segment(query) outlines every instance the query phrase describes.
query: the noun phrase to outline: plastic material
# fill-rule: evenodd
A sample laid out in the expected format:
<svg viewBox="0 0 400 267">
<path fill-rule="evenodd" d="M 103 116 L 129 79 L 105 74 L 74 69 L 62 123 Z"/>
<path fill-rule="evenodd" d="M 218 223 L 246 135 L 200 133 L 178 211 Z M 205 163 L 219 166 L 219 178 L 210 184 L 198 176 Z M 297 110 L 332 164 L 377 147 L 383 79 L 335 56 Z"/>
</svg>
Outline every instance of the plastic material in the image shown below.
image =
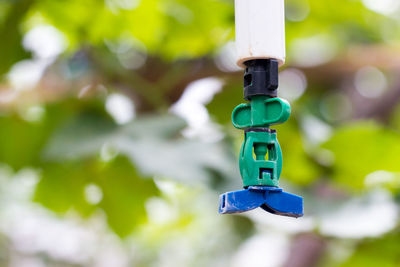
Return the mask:
<svg viewBox="0 0 400 267">
<path fill-rule="evenodd" d="M 254 96 L 258 96 L 262 95 L 266 96 L 275 97 L 277 96 L 278 80 L 278 61 L 274 59 L 259 59 L 255 60 L 245 61 L 246 68 L 244 74 L 244 98 L 249 101 Z"/>
<path fill-rule="evenodd" d="M 271 186 L 277 187 L 279 184 L 279 179 L 282 168 L 282 152 L 276 136 L 276 131 L 270 131 L 258 132 L 249 131 L 245 133 L 245 139 L 241 148 L 239 160 L 239 165 L 244 187 L 260 185 Z M 254 159 L 253 152 L 255 156 Z"/>
<path fill-rule="evenodd" d="M 243 129 L 249 127 L 268 127 L 272 125 L 279 124 L 286 122 L 290 116 L 291 111 L 290 104 L 286 100 L 279 98 L 270 98 L 266 96 L 256 96 L 252 98 L 251 103 L 240 104 L 233 110 L 232 115 L 232 122 L 235 127 L 239 129 Z"/>
<path fill-rule="evenodd" d="M 277 137 L 276 130 L 268 128 L 273 125 L 285 122 L 289 118 L 291 111 L 289 103 L 285 100 L 271 96 L 271 92 L 276 93 L 277 80 L 278 68 L 273 66 L 273 60 L 254 60 L 251 61 L 244 77 L 245 93 L 250 103 L 238 105 L 232 113 L 232 122 L 235 127 L 245 131 L 244 139 L 239 156 L 239 167 L 243 182 L 244 190 L 225 193 L 220 196 L 219 212 L 224 214 L 244 212 L 259 207 L 273 214 L 295 217 L 303 216 L 303 202 L 302 197 L 283 192 L 279 187 L 279 180 L 282 169 L 282 152 Z M 248 0 L 249 6 L 254 0 Z"/>
<path fill-rule="evenodd" d="M 303 198 L 289 193 L 283 192 L 281 188 L 260 186 L 253 186 L 243 190 L 225 193 L 219 196 L 219 213 L 224 214 L 239 213 L 248 211 L 259 207 L 273 214 L 294 217 L 299 217 L 303 216 Z"/>
<path fill-rule="evenodd" d="M 273 58 L 278 60 L 280 66 L 284 64 L 285 60 L 285 31 L 284 8 L 284 0 L 235 0 L 235 17 L 237 57 L 237 64 L 241 67 L 245 68 L 244 62 L 254 59 L 264 59 Z"/>
</svg>

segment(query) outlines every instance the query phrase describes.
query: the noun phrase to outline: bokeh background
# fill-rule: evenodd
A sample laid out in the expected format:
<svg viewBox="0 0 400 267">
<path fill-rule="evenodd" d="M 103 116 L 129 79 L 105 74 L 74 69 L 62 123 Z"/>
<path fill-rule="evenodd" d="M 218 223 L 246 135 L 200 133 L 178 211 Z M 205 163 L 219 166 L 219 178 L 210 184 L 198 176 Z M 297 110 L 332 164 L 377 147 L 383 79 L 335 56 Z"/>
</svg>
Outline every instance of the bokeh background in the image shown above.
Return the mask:
<svg viewBox="0 0 400 267">
<path fill-rule="evenodd" d="M 241 188 L 237 159 L 243 133 L 230 124 L 230 114 L 234 107 L 242 102 L 242 71 L 235 66 L 234 31 L 234 2 L 229 0 L 0 0 L 0 266 L 23 267 L 64 266 L 121 267 L 129 266 L 196 267 L 233 267 L 400 266 L 399 202 L 400 188 L 400 0 L 286 0 L 287 64 L 280 71 L 280 96 L 291 102 L 293 112 L 289 122 L 276 127 L 284 155 L 284 166 L 280 184 L 288 191 L 305 197 L 305 217 L 297 219 L 279 217 L 257 210 L 241 215 L 221 215 L 217 214 L 218 194 Z"/>
</svg>

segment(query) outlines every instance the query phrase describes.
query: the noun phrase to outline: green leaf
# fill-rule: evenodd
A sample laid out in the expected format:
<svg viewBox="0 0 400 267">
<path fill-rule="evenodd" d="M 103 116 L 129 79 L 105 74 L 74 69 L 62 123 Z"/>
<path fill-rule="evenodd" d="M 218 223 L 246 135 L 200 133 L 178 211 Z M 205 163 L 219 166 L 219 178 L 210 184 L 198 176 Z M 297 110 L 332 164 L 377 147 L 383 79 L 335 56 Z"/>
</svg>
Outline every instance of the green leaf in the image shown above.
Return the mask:
<svg viewBox="0 0 400 267">
<path fill-rule="evenodd" d="M 158 191 L 152 179 L 142 179 L 138 174 L 128 159 L 120 156 L 109 162 L 103 162 L 92 158 L 82 161 L 71 161 L 59 163 L 52 163 L 46 164 L 43 168 L 41 179 L 37 186 L 34 199 L 53 211 L 62 214 L 70 210 L 75 210 L 84 216 L 88 216 L 98 209 L 103 210 L 106 215 L 109 226 L 120 236 L 125 236 L 129 234 L 140 224 L 146 220 L 145 201 L 150 197 L 158 195 Z M 98 186 L 101 190 L 102 197 L 99 203 L 91 203 L 88 199 L 86 188 L 94 185 Z"/>
<path fill-rule="evenodd" d="M 190 183 L 196 183 L 213 182 L 213 179 L 221 178 L 226 179 L 239 179 L 238 169 L 235 158 L 227 142 L 206 143 L 195 140 L 189 140 L 181 137 L 180 132 L 186 125 L 182 119 L 171 115 L 157 116 L 146 116 L 137 119 L 127 125 L 119 126 L 109 124 L 100 117 L 89 117 L 85 116 L 79 116 L 56 132 L 43 153 L 47 160 L 52 160 L 62 161 L 66 159 L 83 158 L 98 154 L 101 148 L 106 145 L 127 156 L 138 169 L 142 173 L 147 176 L 158 176 L 170 178 Z"/>
<path fill-rule="evenodd" d="M 400 172 L 400 167 L 398 157 L 400 153 L 400 135 L 393 131 L 386 129 L 375 123 L 371 122 L 361 122 L 345 126 L 338 129 L 329 141 L 321 146 L 327 149 L 333 153 L 335 160 L 333 167 L 333 178 L 340 183 L 356 189 L 360 189 L 364 188 L 364 179 L 367 174 L 379 170 L 383 170 L 393 172 Z"/>
<path fill-rule="evenodd" d="M 358 246 L 355 252 L 344 264 L 340 265 L 342 267 L 353 267 L 357 266 L 370 267 L 378 266 L 385 267 L 394 267 L 399 266 L 400 262 L 398 252 L 400 248 L 400 235 L 396 233 L 377 239 L 372 239 L 366 240 Z"/>
<path fill-rule="evenodd" d="M 87 102 L 83 101 L 79 102 L 73 99 L 69 99 L 62 102 L 59 102 L 43 107 L 43 116 L 37 121 L 31 121 L 25 120 L 21 114 L 13 111 L 5 113 L 0 116 L 0 161 L 9 165 L 15 169 L 19 169 L 28 166 L 37 166 L 42 164 L 41 154 L 43 149 L 47 143 L 54 130 L 64 123 L 73 119 L 76 113 L 92 114 L 94 113 L 103 116 L 103 121 L 95 126 L 98 127 L 107 127 L 112 121 L 105 112 L 102 104 L 100 110 L 98 101 L 91 101 Z M 104 129 L 96 128 L 92 129 L 101 131 Z M 74 132 L 66 133 L 73 136 Z"/>
<path fill-rule="evenodd" d="M 289 120 L 289 121 L 281 125 L 276 125 L 278 140 L 282 149 L 283 157 L 283 164 L 282 175 L 283 179 L 288 179 L 289 181 L 299 185 L 307 185 L 318 179 L 321 174 L 321 170 L 318 164 L 313 160 L 312 156 L 306 152 L 300 130 L 293 115 Z"/>
<path fill-rule="evenodd" d="M 240 104 L 245 102 L 243 99 L 243 88 L 241 82 L 235 80 L 225 85 L 223 89 L 220 93 L 216 94 L 210 103 L 206 106 L 210 114 L 214 120 L 221 124 L 232 125 L 231 116 L 232 112 L 236 106 Z"/>
<path fill-rule="evenodd" d="M 106 212 L 108 224 L 115 232 L 121 236 L 127 235 L 133 231 L 135 227 L 146 221 L 145 202 L 149 197 L 157 196 L 159 192 L 152 179 L 143 179 L 137 172 L 127 158 L 123 157 L 118 157 L 110 163 L 98 163 L 99 170 L 96 177 L 92 177 L 93 181 L 102 189 L 104 195 L 102 200 L 98 205 Z"/>
<path fill-rule="evenodd" d="M 0 6 L 0 9 L 7 10 L 5 13 L 4 18 L 1 18 L 0 25 L 0 36 L 2 36 L 2 42 L 0 42 L 0 79 L 2 74 L 6 73 L 12 65 L 18 61 L 29 57 L 31 54 L 25 51 L 22 45 L 22 40 L 23 34 L 21 31 L 20 25 L 29 10 L 34 2 L 33 0 L 18 0 L 20 1 L 15 1 L 7 6 L 4 5 Z"/>
<path fill-rule="evenodd" d="M 9 165 L 16 169 L 20 169 L 28 165 L 32 165 L 37 164 L 41 149 L 44 145 L 49 135 L 48 133 L 49 129 L 47 124 L 42 122 L 38 123 L 34 123 L 23 120 L 20 116 L 14 114 L 12 115 L 0 117 L 0 161 Z"/>
<path fill-rule="evenodd" d="M 55 212 L 60 213 L 64 213 L 73 208 L 79 211 L 81 214 L 88 215 L 94 210 L 85 199 L 84 190 L 85 185 L 89 183 L 93 176 L 91 168 L 92 162 L 88 161 L 83 162 L 68 162 L 47 164 L 43 167 L 40 180 L 36 188 L 34 199 Z"/>
<path fill-rule="evenodd" d="M 66 34 L 72 47 L 78 47 L 83 44 L 88 43 L 99 46 L 105 40 L 134 39 L 142 43 L 150 54 L 157 55 L 167 59 L 198 57 L 209 53 L 224 44 L 233 35 L 233 2 L 218 0 L 188 1 L 167 1 L 155 0 L 137 1 L 138 5 L 129 6 L 129 2 L 117 1 L 103 1 L 91 0 L 83 2 L 78 0 L 63 1 L 41 0 L 35 6 L 35 11 L 40 14 L 51 24 Z"/>
</svg>

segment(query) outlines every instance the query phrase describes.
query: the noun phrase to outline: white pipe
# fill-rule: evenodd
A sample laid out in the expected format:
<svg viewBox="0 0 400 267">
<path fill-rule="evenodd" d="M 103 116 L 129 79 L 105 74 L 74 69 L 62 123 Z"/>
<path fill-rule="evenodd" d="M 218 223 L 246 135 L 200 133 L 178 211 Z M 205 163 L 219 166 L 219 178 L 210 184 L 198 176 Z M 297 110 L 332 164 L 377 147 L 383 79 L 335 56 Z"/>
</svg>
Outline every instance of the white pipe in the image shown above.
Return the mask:
<svg viewBox="0 0 400 267">
<path fill-rule="evenodd" d="M 243 63 L 248 60 L 255 59 L 262 59 L 273 58 L 278 60 L 280 66 L 284 64 L 285 60 L 285 33 L 284 0 L 235 0 L 236 47 L 237 49 L 237 65 L 241 67 L 245 67 Z"/>
</svg>

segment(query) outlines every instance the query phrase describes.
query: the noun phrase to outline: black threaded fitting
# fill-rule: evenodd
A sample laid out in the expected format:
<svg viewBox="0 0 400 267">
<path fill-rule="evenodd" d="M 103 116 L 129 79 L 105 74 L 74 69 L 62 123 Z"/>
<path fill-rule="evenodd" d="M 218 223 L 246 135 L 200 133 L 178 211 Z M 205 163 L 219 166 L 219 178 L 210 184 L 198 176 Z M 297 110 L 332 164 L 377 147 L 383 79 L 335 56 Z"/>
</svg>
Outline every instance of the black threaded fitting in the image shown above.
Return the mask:
<svg viewBox="0 0 400 267">
<path fill-rule="evenodd" d="M 249 100 L 254 96 L 259 96 L 261 95 L 273 97 L 277 97 L 278 79 L 278 61 L 275 59 L 256 59 L 244 62 L 246 68 L 244 74 L 244 99 Z"/>
<path fill-rule="evenodd" d="M 265 128 L 261 127 L 249 127 L 244 130 L 245 133 L 250 132 L 262 132 L 275 133 L 277 132 L 276 129 Z"/>
</svg>

